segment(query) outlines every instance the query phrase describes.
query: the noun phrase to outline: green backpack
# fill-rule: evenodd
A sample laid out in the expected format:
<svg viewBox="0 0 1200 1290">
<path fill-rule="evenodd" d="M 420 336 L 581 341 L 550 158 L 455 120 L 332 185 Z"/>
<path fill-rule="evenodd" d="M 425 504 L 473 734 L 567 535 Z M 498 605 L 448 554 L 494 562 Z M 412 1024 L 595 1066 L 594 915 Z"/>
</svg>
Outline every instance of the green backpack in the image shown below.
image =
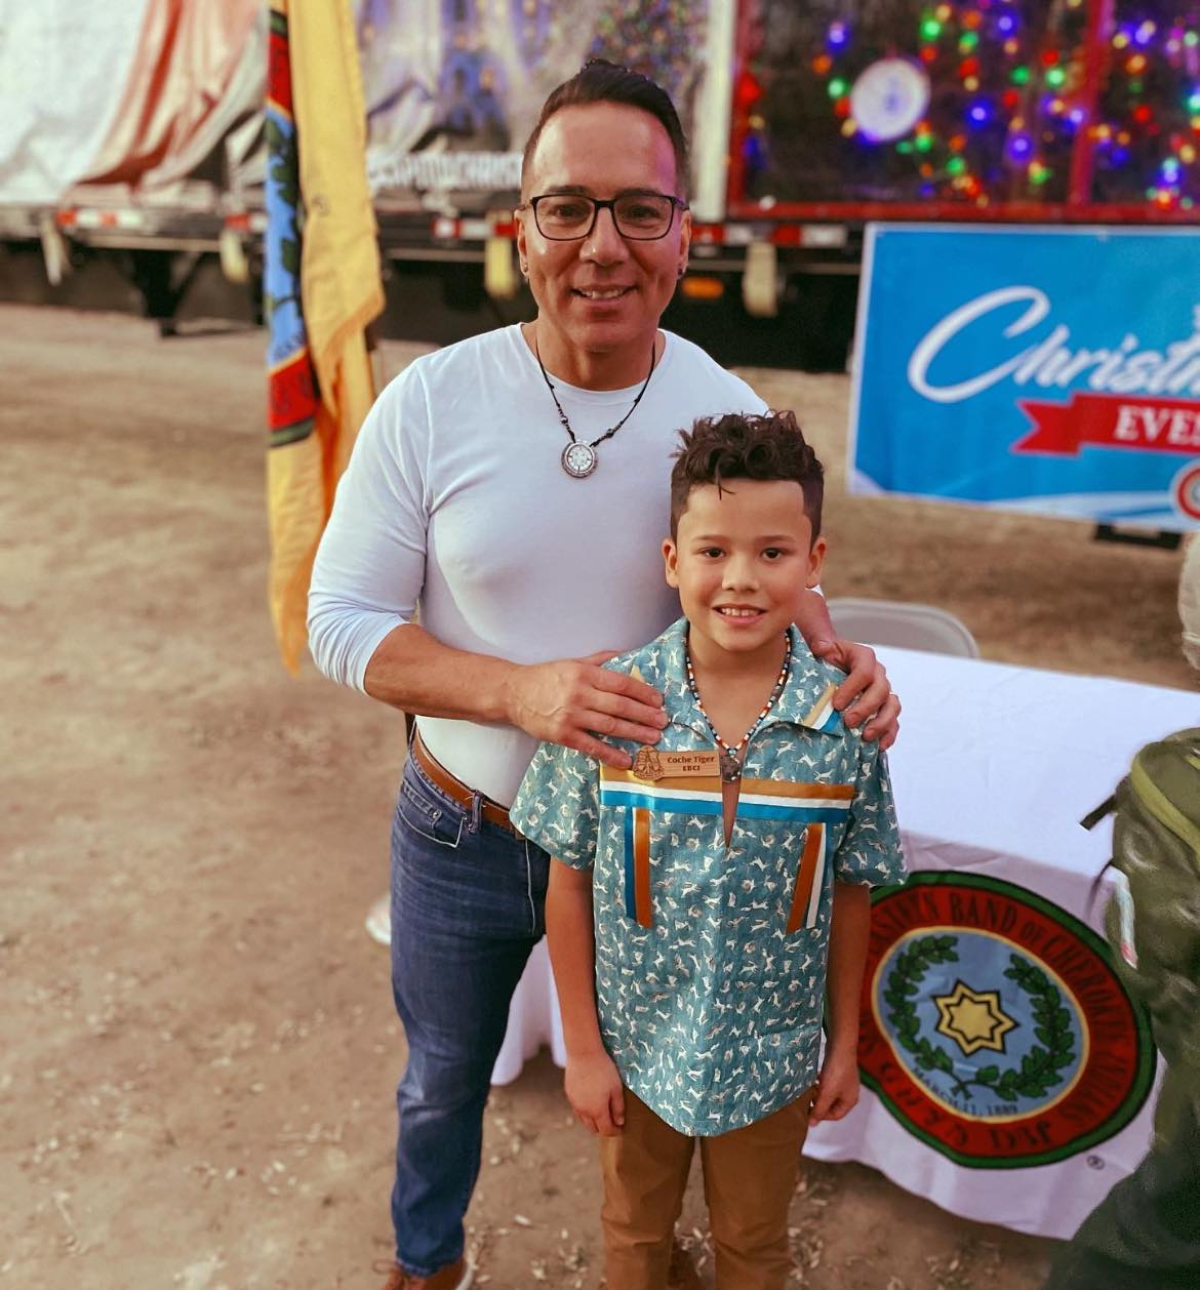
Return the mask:
<svg viewBox="0 0 1200 1290">
<path fill-rule="evenodd" d="M 1107 930 L 1129 990 L 1147 1009 L 1152 1019 L 1156 1043 L 1169 1065 L 1195 1089 L 1200 1090 L 1200 729 L 1187 729 L 1141 748 L 1113 797 L 1083 822 L 1089 827 L 1115 807 L 1112 868 L 1117 872 L 1117 891 L 1107 910 Z"/>
</svg>

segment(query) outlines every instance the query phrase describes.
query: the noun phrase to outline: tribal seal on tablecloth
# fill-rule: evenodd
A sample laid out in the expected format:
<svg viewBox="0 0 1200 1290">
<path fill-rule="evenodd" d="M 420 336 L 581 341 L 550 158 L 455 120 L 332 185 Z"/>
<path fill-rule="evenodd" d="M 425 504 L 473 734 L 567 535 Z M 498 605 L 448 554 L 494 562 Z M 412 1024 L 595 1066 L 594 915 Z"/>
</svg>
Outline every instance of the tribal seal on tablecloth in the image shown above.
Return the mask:
<svg viewBox="0 0 1200 1290">
<path fill-rule="evenodd" d="M 1107 946 L 1095 932 L 1061 908 L 1014 884 L 975 875 L 920 871 L 903 886 L 874 894 L 860 1048 L 863 1081 L 910 1132 L 960 1165 L 981 1168 L 1016 1168 L 1052 1163 L 1088 1149 L 1120 1132 L 1140 1110 L 1152 1086 L 1156 1057 L 1147 1021 L 1114 972 Z"/>
</svg>

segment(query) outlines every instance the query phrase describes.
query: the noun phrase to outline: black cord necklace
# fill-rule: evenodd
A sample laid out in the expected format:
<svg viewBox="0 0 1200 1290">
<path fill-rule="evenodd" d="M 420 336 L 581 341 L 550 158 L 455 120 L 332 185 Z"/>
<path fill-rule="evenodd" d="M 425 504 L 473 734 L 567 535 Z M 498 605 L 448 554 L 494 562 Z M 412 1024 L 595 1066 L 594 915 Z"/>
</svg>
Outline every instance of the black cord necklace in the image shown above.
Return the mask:
<svg viewBox="0 0 1200 1290">
<path fill-rule="evenodd" d="M 656 366 L 656 342 L 652 342 L 649 371 L 630 408 L 617 424 L 589 444 L 578 440 L 558 399 L 554 387 L 542 362 L 535 332 L 534 349 L 540 370 L 558 412 L 559 418 L 570 439 L 560 457 L 563 470 L 573 478 L 582 479 L 594 472 L 598 463 L 596 449 L 598 445 L 614 436 L 630 417 L 642 399 Z"/>
</svg>

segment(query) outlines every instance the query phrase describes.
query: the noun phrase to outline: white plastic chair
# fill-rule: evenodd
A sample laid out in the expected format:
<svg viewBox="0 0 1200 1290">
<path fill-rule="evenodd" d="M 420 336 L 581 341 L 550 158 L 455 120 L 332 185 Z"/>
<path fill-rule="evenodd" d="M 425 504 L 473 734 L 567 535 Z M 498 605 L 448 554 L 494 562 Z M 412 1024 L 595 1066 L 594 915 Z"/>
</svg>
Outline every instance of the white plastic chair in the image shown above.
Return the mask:
<svg viewBox="0 0 1200 1290">
<path fill-rule="evenodd" d="M 968 628 L 954 614 L 926 604 L 865 599 L 847 597 L 830 599 L 827 603 L 833 625 L 839 636 L 873 645 L 889 645 L 913 650 L 976 658 L 980 655 L 978 645 Z"/>
</svg>

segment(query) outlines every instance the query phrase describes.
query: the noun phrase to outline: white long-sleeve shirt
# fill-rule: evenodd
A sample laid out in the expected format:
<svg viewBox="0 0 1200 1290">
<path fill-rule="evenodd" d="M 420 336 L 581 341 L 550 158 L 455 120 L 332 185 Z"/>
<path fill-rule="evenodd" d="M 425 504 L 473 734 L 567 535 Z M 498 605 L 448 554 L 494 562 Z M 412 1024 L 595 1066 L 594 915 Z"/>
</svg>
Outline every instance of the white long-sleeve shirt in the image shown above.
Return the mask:
<svg viewBox="0 0 1200 1290">
<path fill-rule="evenodd" d="M 383 391 L 361 429 L 315 561 L 309 593 L 309 646 L 319 669 L 334 680 L 362 689 L 368 662 L 385 635 L 412 620 L 419 603 L 421 625 L 444 645 L 524 664 L 636 647 L 660 634 L 680 614 L 677 594 L 665 584 L 660 545 L 669 532 L 669 477 L 679 432 L 701 416 L 766 408 L 747 384 L 715 363 L 699 347 L 671 333 L 641 403 L 616 435 L 598 446 L 599 467 L 585 480 L 569 477 L 559 462 L 568 437 L 519 325 L 469 339 L 415 360 Z M 429 751 L 455 776 L 500 803 L 510 804 L 537 743 L 517 728 L 421 716 L 418 723 Z M 588 392 L 550 376 L 577 438 L 591 443 L 625 415 L 639 388 Z"/>
</svg>

